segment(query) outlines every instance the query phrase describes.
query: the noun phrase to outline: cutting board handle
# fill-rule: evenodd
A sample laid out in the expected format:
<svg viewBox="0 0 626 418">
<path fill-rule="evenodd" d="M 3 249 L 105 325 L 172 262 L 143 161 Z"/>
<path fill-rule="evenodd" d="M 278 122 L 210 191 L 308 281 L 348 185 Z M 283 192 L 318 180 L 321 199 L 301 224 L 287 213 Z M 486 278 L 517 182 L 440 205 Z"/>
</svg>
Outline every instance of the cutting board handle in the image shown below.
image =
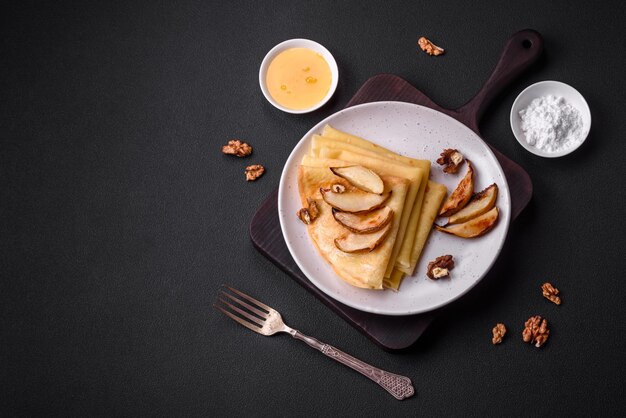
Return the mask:
<svg viewBox="0 0 626 418">
<path fill-rule="evenodd" d="M 464 105 L 454 111 L 456 118 L 464 123 L 477 133 L 479 133 L 478 124 L 484 112 L 492 100 L 514 79 L 539 58 L 543 49 L 543 38 L 537 31 L 526 29 L 513 34 L 508 40 L 502 52 L 498 62 L 488 79 L 474 97 Z"/>
</svg>

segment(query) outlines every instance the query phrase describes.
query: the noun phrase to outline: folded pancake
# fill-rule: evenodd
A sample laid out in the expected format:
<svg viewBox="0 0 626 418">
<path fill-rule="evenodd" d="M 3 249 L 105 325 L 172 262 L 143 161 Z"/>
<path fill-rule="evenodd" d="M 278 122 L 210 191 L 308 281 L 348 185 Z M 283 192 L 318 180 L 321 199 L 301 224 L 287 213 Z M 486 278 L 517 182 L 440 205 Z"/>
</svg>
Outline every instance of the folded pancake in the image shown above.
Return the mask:
<svg viewBox="0 0 626 418">
<path fill-rule="evenodd" d="M 425 196 L 422 207 L 415 237 L 415 241 L 411 256 L 411 264 L 408 268 L 398 267 L 399 270 L 409 275 L 413 274 L 421 253 L 431 231 L 432 231 L 434 221 L 437 216 L 442 203 L 447 194 L 447 190 L 446 186 L 429 180 Z"/>
<path fill-rule="evenodd" d="M 394 268 L 393 272 L 389 278 L 385 278 L 383 282 L 383 287 L 386 289 L 390 289 L 394 291 L 398 291 L 403 278 L 404 278 L 405 274 L 401 271 L 396 268 Z"/>
<path fill-rule="evenodd" d="M 414 202 L 410 210 L 406 215 L 405 230 L 399 249 L 394 255 L 394 265 L 408 267 L 411 261 L 410 256 L 413 245 L 420 209 L 422 205 L 424 195 L 430 167 L 430 162 L 426 160 L 412 160 L 417 163 L 407 164 L 389 158 L 383 157 L 376 153 L 353 145 L 318 136 L 313 138 L 311 152 L 314 156 L 316 153 L 321 157 L 338 159 L 350 161 L 358 161 L 364 157 L 373 158 L 385 163 L 386 166 L 395 166 L 397 171 L 403 172 L 403 167 L 419 168 L 422 172 L 422 179 L 419 184 L 415 183 L 414 189 L 415 195 Z M 392 266 L 389 266 L 386 277 L 388 277 Z"/>
<path fill-rule="evenodd" d="M 319 253 L 332 267 L 339 277 L 351 285 L 362 288 L 375 289 L 383 289 L 383 278 L 396 241 L 400 224 L 400 216 L 394 216 L 389 234 L 385 240 L 370 252 L 360 253 L 347 253 L 340 250 L 336 247 L 334 240 L 349 231 L 335 220 L 332 214 L 332 208 L 321 198 L 320 187 L 329 188 L 334 184 L 342 184 L 348 192 L 357 190 L 350 183 L 330 171 L 329 166 L 317 167 L 301 165 L 298 171 L 298 185 L 301 201 L 304 208 L 308 205 L 307 198 L 312 198 L 316 201 L 319 211 L 319 216 L 306 228 Z M 402 214 L 409 184 L 407 180 L 394 176 L 380 175 L 385 185 L 385 191 L 390 190 L 391 195 L 385 204 L 398 214 Z M 343 166 L 350 164 L 343 162 Z"/>
<path fill-rule="evenodd" d="M 341 158 L 336 160 L 332 159 L 318 158 L 307 156 L 303 157 L 303 165 L 323 167 L 330 167 L 338 161 L 342 161 L 345 164 L 356 164 L 361 165 L 370 169 L 381 175 L 389 175 L 406 179 L 410 182 L 405 204 L 405 210 L 401 213 L 396 214 L 400 217 L 400 227 L 397 240 L 393 249 L 389 264 L 386 269 L 385 277 L 389 277 L 395 264 L 397 256 L 402 247 L 413 207 L 420 188 L 423 173 L 421 169 L 417 167 L 413 167 L 393 162 L 391 163 L 382 159 L 368 156 L 363 154 L 359 154 L 348 151 L 340 151 Z"/>
<path fill-rule="evenodd" d="M 396 162 L 415 167 L 421 168 L 424 173 L 418 194 L 415 199 L 414 208 L 410 216 L 401 250 L 397 255 L 395 262 L 395 267 L 407 269 L 417 261 L 412 258 L 415 247 L 415 240 L 418 220 L 427 184 L 430 171 L 430 160 L 416 159 L 400 155 L 360 137 L 343 132 L 334 128 L 327 124 L 323 130 L 323 136 L 317 138 L 313 137 L 311 150 L 315 153 L 315 148 L 338 149 L 350 150 L 354 152 L 362 153 L 384 159 L 390 162 Z M 324 151 L 328 156 L 334 158 L 341 158 L 340 155 L 328 155 L 328 151 Z"/>
<path fill-rule="evenodd" d="M 416 229 L 415 241 L 411 256 L 412 264 L 408 267 L 404 268 L 396 266 L 389 278 L 385 278 L 383 282 L 383 287 L 396 291 L 399 289 L 401 282 L 405 275 L 413 275 L 418 261 L 422 251 L 432 229 L 434 221 L 438 214 L 441 205 L 447 193 L 447 188 L 443 185 L 429 180 L 427 187 L 423 204 L 420 213 L 419 222 Z"/>
<path fill-rule="evenodd" d="M 388 278 L 389 284 L 399 283 L 402 277 L 400 273 L 413 274 L 416 265 L 429 234 L 438 209 L 447 191 L 445 186 L 428 180 L 431 161 L 415 159 L 397 154 L 385 148 L 359 137 L 336 129 L 327 124 L 323 130 L 323 136 L 314 136 L 311 148 L 311 153 L 336 158 L 341 158 L 341 150 L 346 150 L 386 159 L 388 161 L 393 161 L 420 168 L 426 173 L 422 180 L 422 184 L 414 205 L 407 227 L 402 248 L 396 259 L 394 272 Z"/>
<path fill-rule="evenodd" d="M 383 147 L 365 139 L 336 129 L 329 125 L 325 125 L 322 132 L 322 136 L 331 139 L 356 146 L 376 153 L 382 157 L 387 158 L 410 165 L 417 161 L 427 161 L 430 167 L 430 162 L 427 160 L 418 160 L 408 157 L 400 155 Z"/>
</svg>

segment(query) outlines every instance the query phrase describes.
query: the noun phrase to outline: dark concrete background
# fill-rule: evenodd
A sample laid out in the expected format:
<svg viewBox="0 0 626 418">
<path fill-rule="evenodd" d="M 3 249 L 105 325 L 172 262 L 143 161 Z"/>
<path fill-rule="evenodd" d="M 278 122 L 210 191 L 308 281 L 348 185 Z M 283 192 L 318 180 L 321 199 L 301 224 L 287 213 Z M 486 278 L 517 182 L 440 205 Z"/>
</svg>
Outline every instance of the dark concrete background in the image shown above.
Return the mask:
<svg viewBox="0 0 626 418">
<path fill-rule="evenodd" d="M 624 4 L 617 2 L 549 2 L 293 1 L 165 2 L 12 2 L 0 14 L 0 416 L 130 416 L 300 416 L 307 412 L 320 416 L 354 415 L 463 416 L 591 416 L 624 415 L 626 344 L 624 178 L 626 117 Z M 246 228 L 258 205 L 278 184 L 282 167 L 293 146 L 313 124 L 343 107 L 366 79 L 384 71 L 402 76 L 445 107 L 459 107 L 477 91 L 490 72 L 508 36 L 525 27 L 538 30 L 545 38 L 545 54 L 538 63 L 494 101 L 481 126 L 484 138 L 527 170 L 534 181 L 534 199 L 512 227 L 502 254 L 490 275 L 464 297 L 446 308 L 416 346 L 401 354 L 387 354 L 344 322 L 252 248 Z M 569 83 L 586 96 L 594 121 L 588 141 L 576 152 L 561 159 L 542 159 L 522 150 L 509 129 L 508 114 L 515 96 L 532 82 L 551 79 Z M 342 78 L 332 103 L 309 115 L 282 114 L 265 101 L 258 86 L 258 68 L 265 53 L 278 42 L 295 37 L 311 38 L 328 47 L 337 59 Z M 285 335 L 265 339 L 238 326 L 211 308 L 220 283 L 228 282 L 279 309 L 290 324 L 377 366 L 412 377 L 418 396 L 398 403 L 376 385 Z M 521 342 L 522 322 L 535 313 L 547 316 L 553 334 L 541 351 Z M 221 155 L 220 146 L 233 136 L 248 141 L 256 148 L 250 161 Z M 448 50 L 436 59 L 417 51 L 416 40 L 425 34 Z M 562 290 L 563 306 L 557 307 L 541 298 L 539 287 L 546 279 Z M 256 183 L 245 183 L 243 167 L 251 162 L 264 164 L 268 172 Z M 501 320 L 510 330 L 502 346 L 491 346 L 491 327 Z"/>
</svg>

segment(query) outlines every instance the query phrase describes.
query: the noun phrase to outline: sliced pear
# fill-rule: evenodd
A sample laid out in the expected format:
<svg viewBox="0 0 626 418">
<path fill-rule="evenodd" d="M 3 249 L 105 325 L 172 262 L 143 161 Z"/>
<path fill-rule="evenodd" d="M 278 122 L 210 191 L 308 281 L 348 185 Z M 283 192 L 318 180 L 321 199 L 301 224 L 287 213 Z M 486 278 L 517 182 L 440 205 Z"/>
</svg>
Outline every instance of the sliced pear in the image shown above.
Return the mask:
<svg viewBox="0 0 626 418">
<path fill-rule="evenodd" d="M 474 194 L 466 206 L 462 209 L 450 217 L 446 226 L 456 224 L 463 223 L 469 220 L 485 213 L 494 207 L 498 193 L 498 186 L 494 183 L 478 193 Z"/>
<path fill-rule="evenodd" d="M 358 234 L 367 234 L 375 232 L 379 230 L 388 224 L 392 220 L 394 212 L 389 206 L 384 206 L 384 207 L 368 212 L 361 214 L 343 212 L 333 209 L 333 216 L 337 222 L 352 232 Z"/>
<path fill-rule="evenodd" d="M 334 208 L 341 211 L 354 213 L 371 211 L 378 208 L 383 205 L 390 195 L 390 191 L 383 194 L 378 194 L 356 191 L 337 193 L 330 189 L 320 188 L 321 194 L 325 202 Z"/>
<path fill-rule="evenodd" d="M 330 170 L 336 175 L 343 178 L 356 187 L 367 192 L 378 194 L 384 193 L 384 185 L 380 176 L 373 171 L 365 167 L 358 165 L 352 165 L 354 166 L 338 167 L 330 167 Z"/>
<path fill-rule="evenodd" d="M 464 238 L 471 238 L 478 237 L 486 233 L 494 227 L 498 218 L 499 214 L 498 208 L 494 206 L 492 209 L 487 212 L 464 223 L 443 227 L 438 225 L 434 225 L 437 230 Z"/>
<path fill-rule="evenodd" d="M 442 216 L 449 217 L 462 209 L 467 203 L 473 194 L 473 168 L 470 160 L 466 160 L 468 169 L 466 174 L 455 189 L 443 204 L 438 215 Z"/>
<path fill-rule="evenodd" d="M 391 223 L 388 223 L 387 225 L 378 231 L 370 234 L 356 234 L 350 232 L 334 240 L 335 245 L 339 250 L 348 253 L 370 252 L 383 242 L 391 230 Z"/>
</svg>

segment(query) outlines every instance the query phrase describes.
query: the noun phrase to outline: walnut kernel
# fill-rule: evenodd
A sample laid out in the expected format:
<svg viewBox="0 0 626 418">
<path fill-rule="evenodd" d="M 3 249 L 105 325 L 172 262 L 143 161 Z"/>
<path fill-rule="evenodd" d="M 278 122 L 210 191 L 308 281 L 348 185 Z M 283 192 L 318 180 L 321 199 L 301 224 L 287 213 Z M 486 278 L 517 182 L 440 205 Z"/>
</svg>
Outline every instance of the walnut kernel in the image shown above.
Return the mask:
<svg viewBox="0 0 626 418">
<path fill-rule="evenodd" d="M 547 282 L 542 285 L 542 292 L 543 296 L 549 300 L 557 305 L 561 305 L 561 299 L 557 295 L 559 294 L 559 290 L 555 288 L 554 288 L 552 284 L 548 282 Z"/>
<path fill-rule="evenodd" d="M 432 56 L 436 56 L 444 54 L 444 49 L 435 45 L 431 41 L 424 37 L 420 37 L 418 41 L 418 44 L 423 51 Z"/>
<path fill-rule="evenodd" d="M 445 165 L 443 172 L 453 174 L 457 173 L 459 169 L 465 158 L 458 150 L 454 149 L 444 149 L 440 156 L 436 161 L 440 165 Z"/>
<path fill-rule="evenodd" d="M 304 223 L 308 225 L 312 223 L 319 215 L 319 209 L 316 202 L 313 198 L 307 198 L 308 207 L 300 209 L 296 214 L 299 219 Z"/>
<path fill-rule="evenodd" d="M 301 208 L 296 214 L 299 219 L 304 223 L 308 225 L 311 224 L 312 220 L 310 213 L 308 209 L 309 208 Z"/>
<path fill-rule="evenodd" d="M 501 343 L 503 338 L 507 331 L 505 325 L 502 323 L 497 323 L 495 327 L 492 330 L 493 337 L 492 338 L 492 342 L 495 346 L 496 345 Z"/>
<path fill-rule="evenodd" d="M 438 257 L 433 261 L 428 264 L 427 271 L 427 275 L 430 279 L 435 280 L 445 277 L 449 277 L 449 271 L 454 268 L 454 263 L 452 255 L 445 255 Z"/>
<path fill-rule="evenodd" d="M 536 347 L 540 347 L 545 344 L 549 336 L 550 332 L 548 328 L 548 324 L 546 319 L 542 319 L 541 316 L 537 315 L 529 318 L 525 323 L 524 329 L 522 333 L 523 341 L 528 343 L 535 344 Z"/>
<path fill-rule="evenodd" d="M 307 198 L 308 208 L 309 212 L 313 219 L 317 218 L 319 215 L 319 210 L 318 206 L 316 202 L 313 198 Z"/>
<path fill-rule="evenodd" d="M 245 172 L 247 181 L 254 181 L 258 178 L 264 174 L 265 169 L 262 165 L 258 164 L 254 164 L 256 165 L 251 165 L 246 167 Z"/>
<path fill-rule="evenodd" d="M 246 157 L 252 153 L 252 147 L 248 144 L 239 140 L 230 140 L 227 145 L 222 147 L 222 153 L 230 155 L 234 155 L 238 157 Z"/>
</svg>

